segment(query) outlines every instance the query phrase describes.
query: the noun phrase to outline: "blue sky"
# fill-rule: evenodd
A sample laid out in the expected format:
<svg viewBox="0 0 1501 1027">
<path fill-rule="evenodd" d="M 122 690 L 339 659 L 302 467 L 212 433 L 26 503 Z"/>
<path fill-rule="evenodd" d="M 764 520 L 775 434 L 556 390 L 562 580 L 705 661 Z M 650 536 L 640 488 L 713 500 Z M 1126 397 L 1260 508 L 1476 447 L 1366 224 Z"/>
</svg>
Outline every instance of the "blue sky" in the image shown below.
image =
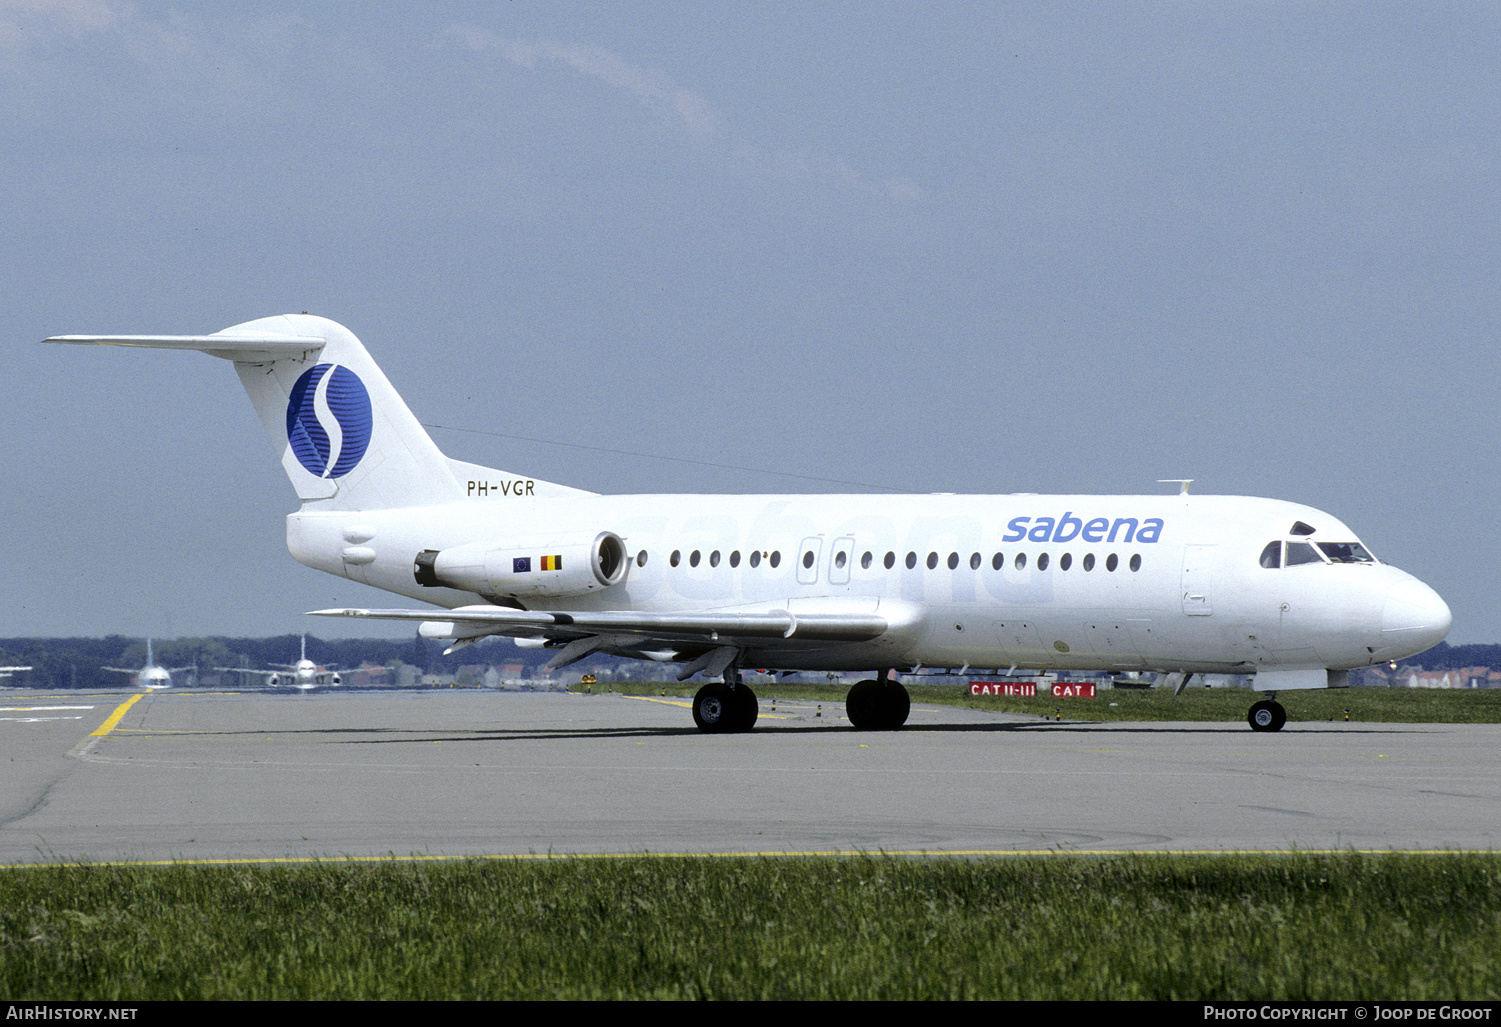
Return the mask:
<svg viewBox="0 0 1501 1027">
<path fill-rule="evenodd" d="M 376 602 L 376 592 L 298 566 L 284 550 L 284 517 L 296 503 L 229 365 L 202 355 L 38 346 L 60 333 L 202 333 L 268 314 L 305 310 L 338 319 L 360 336 L 449 455 L 598 491 L 1157 492 L 1159 478 L 1195 478 L 1194 492 L 1275 496 L 1320 507 L 1350 523 L 1377 554 L 1433 584 L 1455 610 L 1452 643 L 1501 640 L 1492 508 L 1498 473 L 1489 385 L 1498 320 L 1501 9 L 1482 4 L 1320 3 L 883 4 L 255 3 L 210 5 L 90 0 L 0 0 L 1 336 L 13 368 L 4 431 L 0 634 L 273 634 L 335 627 L 299 617 L 307 608 Z"/>
</svg>

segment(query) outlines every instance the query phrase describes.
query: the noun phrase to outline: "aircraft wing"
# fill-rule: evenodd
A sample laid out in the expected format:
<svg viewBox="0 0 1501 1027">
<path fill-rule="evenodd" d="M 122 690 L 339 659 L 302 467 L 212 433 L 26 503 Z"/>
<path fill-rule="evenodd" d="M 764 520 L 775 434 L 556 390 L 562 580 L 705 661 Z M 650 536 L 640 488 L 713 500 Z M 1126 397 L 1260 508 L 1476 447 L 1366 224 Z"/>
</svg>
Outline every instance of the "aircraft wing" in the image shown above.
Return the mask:
<svg viewBox="0 0 1501 1027">
<path fill-rule="evenodd" d="M 787 609 L 654 613 L 625 610 L 599 611 L 533 611 L 474 606 L 448 610 L 361 609 L 343 608 L 312 611 L 313 615 L 419 621 L 423 637 L 455 639 L 450 652 L 492 634 L 537 639 L 564 649 L 550 665 L 560 667 L 601 649 L 643 652 L 664 648 L 693 652 L 751 647 L 760 648 L 795 645 L 863 642 L 873 640 L 893 629 L 909 627 L 920 618 L 920 610 L 895 604 L 874 613 L 875 603 L 861 603 L 862 609 Z"/>
</svg>

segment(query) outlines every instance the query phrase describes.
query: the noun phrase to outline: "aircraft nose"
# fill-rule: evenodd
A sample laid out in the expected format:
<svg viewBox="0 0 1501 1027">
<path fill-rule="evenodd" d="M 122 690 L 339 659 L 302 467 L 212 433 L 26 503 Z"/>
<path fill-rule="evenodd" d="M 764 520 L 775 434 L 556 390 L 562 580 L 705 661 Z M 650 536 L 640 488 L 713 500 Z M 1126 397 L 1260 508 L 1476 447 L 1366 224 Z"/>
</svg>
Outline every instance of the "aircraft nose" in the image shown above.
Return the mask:
<svg viewBox="0 0 1501 1027">
<path fill-rule="evenodd" d="M 1432 588 L 1412 577 L 1393 584 L 1388 590 L 1382 614 L 1382 649 L 1394 654 L 1413 655 L 1434 646 L 1447 635 L 1452 623 L 1452 614 L 1446 603 Z"/>
</svg>

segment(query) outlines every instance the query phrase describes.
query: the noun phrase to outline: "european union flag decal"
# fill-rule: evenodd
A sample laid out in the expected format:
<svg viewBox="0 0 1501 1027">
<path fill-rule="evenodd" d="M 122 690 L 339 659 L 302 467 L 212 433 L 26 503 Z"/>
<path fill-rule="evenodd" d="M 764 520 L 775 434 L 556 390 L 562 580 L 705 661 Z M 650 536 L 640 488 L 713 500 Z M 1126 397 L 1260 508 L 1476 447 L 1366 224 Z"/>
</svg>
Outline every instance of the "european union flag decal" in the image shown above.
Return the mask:
<svg viewBox="0 0 1501 1027">
<path fill-rule="evenodd" d="M 513 573 L 530 573 L 531 569 L 531 557 L 518 557 L 513 559 Z"/>
</svg>

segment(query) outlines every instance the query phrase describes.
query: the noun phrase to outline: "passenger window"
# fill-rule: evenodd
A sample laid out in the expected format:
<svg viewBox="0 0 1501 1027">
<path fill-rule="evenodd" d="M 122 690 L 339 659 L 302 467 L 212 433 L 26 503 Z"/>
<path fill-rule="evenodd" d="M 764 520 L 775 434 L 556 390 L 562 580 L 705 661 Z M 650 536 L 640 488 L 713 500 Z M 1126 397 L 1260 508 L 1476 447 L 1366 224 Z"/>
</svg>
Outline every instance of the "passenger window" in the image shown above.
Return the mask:
<svg viewBox="0 0 1501 1027">
<path fill-rule="evenodd" d="M 890 570 L 894 566 L 895 560 L 895 556 L 894 552 L 888 551 L 883 561 L 885 569 Z"/>
<path fill-rule="evenodd" d="M 1117 569 L 1118 563 L 1117 555 L 1112 553 L 1107 557 L 1106 564 L 1106 571 L 1113 572 Z"/>
<path fill-rule="evenodd" d="M 809 550 L 804 554 L 802 562 L 805 568 L 812 568 L 814 563 L 815 555 L 813 551 Z"/>
<path fill-rule="evenodd" d="M 720 552 L 717 549 L 710 554 L 709 562 L 711 567 L 717 567 L 720 561 Z"/>
<path fill-rule="evenodd" d="M 908 570 L 914 569 L 917 562 L 917 558 L 915 552 L 909 552 L 906 557 L 905 564 Z"/>
<path fill-rule="evenodd" d="M 643 567 L 647 564 L 648 555 L 646 550 L 643 550 L 638 553 L 637 562 L 639 567 Z"/>
<path fill-rule="evenodd" d="M 769 559 L 769 563 L 772 568 L 778 568 L 780 561 L 780 552 L 773 550 Z"/>
<path fill-rule="evenodd" d="M 1281 567 L 1281 541 L 1274 541 L 1267 544 L 1260 556 L 1260 566 L 1269 569 L 1276 569 Z"/>
<path fill-rule="evenodd" d="M 1061 570 L 1065 571 L 1069 570 L 1072 562 L 1071 554 L 1066 553 L 1060 558 L 1059 565 Z"/>
<path fill-rule="evenodd" d="M 979 552 L 973 552 L 970 561 L 970 566 L 971 570 L 978 570 L 982 563 L 982 558 Z"/>
<path fill-rule="evenodd" d="M 670 557 L 670 565 L 675 568 L 675 567 L 679 566 L 681 559 L 680 551 L 674 550 Z"/>
<path fill-rule="evenodd" d="M 873 561 L 873 554 L 868 551 L 863 554 L 861 561 L 862 569 L 869 569 Z"/>
<path fill-rule="evenodd" d="M 926 562 L 927 568 L 931 570 L 936 568 L 938 561 L 938 554 L 935 552 L 930 552 Z"/>
<path fill-rule="evenodd" d="M 1002 553 L 998 552 L 993 555 L 991 563 L 993 570 L 1000 571 L 1004 564 L 1004 557 Z"/>
<path fill-rule="evenodd" d="M 1094 554 L 1086 554 L 1082 562 L 1083 570 L 1087 572 L 1093 569 L 1095 562 Z"/>
<path fill-rule="evenodd" d="M 732 568 L 738 568 L 741 556 L 739 551 L 737 550 L 732 552 L 729 558 L 729 563 Z"/>
<path fill-rule="evenodd" d="M 1141 564 L 1141 558 L 1139 554 L 1136 554 L 1131 557 L 1130 566 L 1131 571 L 1136 572 L 1140 570 Z"/>
<path fill-rule="evenodd" d="M 750 566 L 753 568 L 757 568 L 761 561 L 761 555 L 760 551 L 753 551 L 750 556 Z"/>
<path fill-rule="evenodd" d="M 947 563 L 948 569 L 953 570 L 957 569 L 959 558 L 957 552 L 952 552 L 949 557 Z"/>
<path fill-rule="evenodd" d="M 1021 570 L 1025 569 L 1027 560 L 1025 553 L 1018 553 L 1014 560 L 1014 566 L 1017 570 Z"/>
<path fill-rule="evenodd" d="M 690 566 L 696 568 L 699 564 L 701 558 L 700 551 L 696 550 L 691 553 L 689 560 Z"/>
<path fill-rule="evenodd" d="M 1049 557 L 1047 553 L 1039 554 L 1037 561 L 1037 566 L 1040 572 L 1046 570 L 1049 565 Z"/>
</svg>

